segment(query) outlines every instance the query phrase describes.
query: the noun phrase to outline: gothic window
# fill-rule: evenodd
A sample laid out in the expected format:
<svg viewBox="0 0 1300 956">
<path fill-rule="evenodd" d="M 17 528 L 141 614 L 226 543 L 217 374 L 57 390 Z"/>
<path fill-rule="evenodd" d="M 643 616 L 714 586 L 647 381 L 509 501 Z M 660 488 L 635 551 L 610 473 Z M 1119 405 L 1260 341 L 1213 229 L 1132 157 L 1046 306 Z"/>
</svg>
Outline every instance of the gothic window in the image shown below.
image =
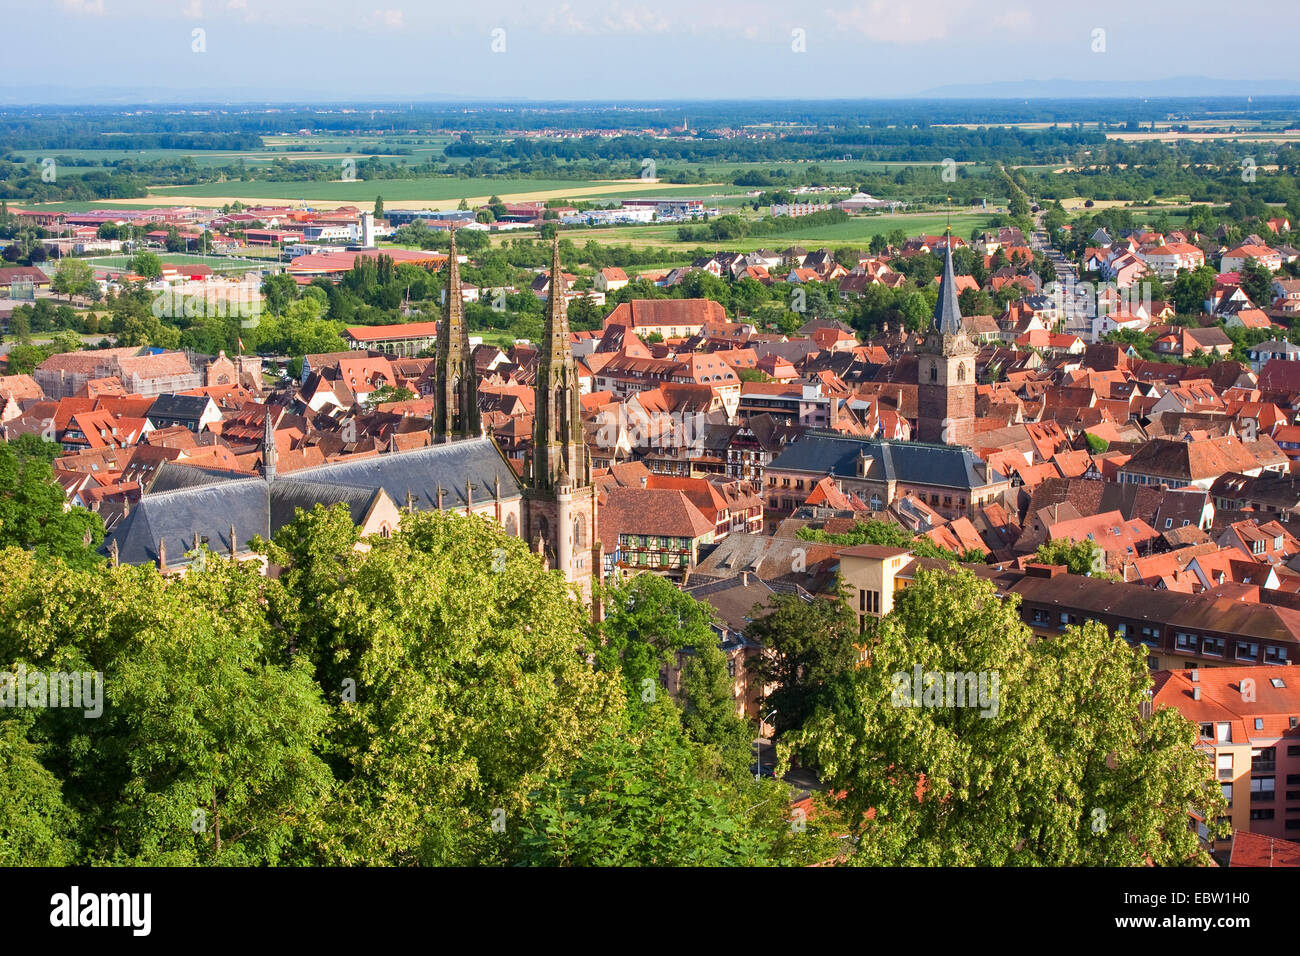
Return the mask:
<svg viewBox="0 0 1300 956">
<path fill-rule="evenodd" d="M 583 548 L 587 547 L 587 543 L 586 526 L 583 517 L 580 516 L 574 519 L 573 526 L 573 540 L 575 549 Z"/>
<path fill-rule="evenodd" d="M 958 382 L 965 382 L 966 378 L 966 375 L 964 363 L 959 363 L 957 370 L 957 378 Z"/>
<path fill-rule="evenodd" d="M 505 523 L 505 530 L 507 534 L 513 537 L 518 537 L 518 523 L 515 514 L 511 513 L 507 515 Z"/>
<path fill-rule="evenodd" d="M 931 382 L 937 382 L 937 365 L 932 362 L 929 368 L 929 378 Z"/>
</svg>

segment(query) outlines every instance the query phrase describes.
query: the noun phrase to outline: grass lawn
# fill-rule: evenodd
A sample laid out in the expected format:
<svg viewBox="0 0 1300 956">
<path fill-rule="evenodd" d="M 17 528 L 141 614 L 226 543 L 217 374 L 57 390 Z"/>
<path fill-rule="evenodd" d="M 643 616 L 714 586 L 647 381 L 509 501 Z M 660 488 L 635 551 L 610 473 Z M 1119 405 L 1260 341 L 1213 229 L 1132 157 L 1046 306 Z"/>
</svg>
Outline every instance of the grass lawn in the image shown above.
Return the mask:
<svg viewBox="0 0 1300 956">
<path fill-rule="evenodd" d="M 259 270 L 265 267 L 265 263 L 250 259 L 204 256 L 175 253 L 156 253 L 164 265 L 206 265 L 212 268 L 214 272 L 227 272 L 242 273 L 252 270 Z M 120 255 L 89 258 L 84 260 L 94 266 L 113 268 L 124 268 L 131 257 Z"/>
</svg>

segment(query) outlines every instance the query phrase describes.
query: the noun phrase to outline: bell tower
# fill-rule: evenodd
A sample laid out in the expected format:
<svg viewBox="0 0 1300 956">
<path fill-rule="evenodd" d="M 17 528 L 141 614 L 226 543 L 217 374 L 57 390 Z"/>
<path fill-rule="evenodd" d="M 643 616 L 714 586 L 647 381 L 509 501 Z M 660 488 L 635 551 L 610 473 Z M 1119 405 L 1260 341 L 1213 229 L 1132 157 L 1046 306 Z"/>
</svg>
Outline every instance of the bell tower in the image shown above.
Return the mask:
<svg viewBox="0 0 1300 956">
<path fill-rule="evenodd" d="M 959 305 L 952 259 L 952 236 L 949 228 L 946 237 L 944 269 L 931 325 L 917 351 L 918 419 L 917 437 L 919 441 L 969 446 L 973 443 L 975 416 L 975 361 L 978 350 L 965 331 Z"/>
</svg>

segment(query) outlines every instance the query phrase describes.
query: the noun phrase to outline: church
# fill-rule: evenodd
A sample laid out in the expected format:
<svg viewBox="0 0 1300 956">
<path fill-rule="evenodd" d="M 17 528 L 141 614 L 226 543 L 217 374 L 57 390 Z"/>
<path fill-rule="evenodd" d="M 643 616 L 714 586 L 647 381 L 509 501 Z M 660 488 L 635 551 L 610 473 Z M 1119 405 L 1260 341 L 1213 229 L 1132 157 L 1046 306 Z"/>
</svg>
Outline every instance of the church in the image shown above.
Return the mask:
<svg viewBox="0 0 1300 956">
<path fill-rule="evenodd" d="M 952 258 L 951 229 L 945 247 L 945 258 L 938 298 L 930 327 L 916 349 L 918 396 L 917 439 L 922 442 L 967 446 L 973 445 L 975 430 L 975 375 L 977 348 L 965 330 L 960 311 Z"/>
<path fill-rule="evenodd" d="M 107 536 L 102 553 L 121 563 L 169 565 L 167 555 L 173 555 L 173 570 L 184 565 L 184 555 L 202 543 L 214 552 L 241 558 L 255 557 L 247 545 L 254 536 L 269 537 L 293 519 L 297 509 L 343 503 L 365 532 L 386 535 L 397 529 L 401 511 L 434 510 L 483 515 L 499 523 L 508 534 L 523 538 L 551 569 L 559 570 L 589 604 L 602 562 L 597 522 L 597 497 L 582 429 L 579 387 L 562 290 L 552 283 L 538 365 L 533 449 L 526 459 L 522 481 L 491 437 L 482 435 L 476 377 L 465 316 L 453 233 L 442 319 L 438 330 L 435 409 L 429 446 L 374 456 L 359 456 L 276 475 L 277 454 L 268 413 L 261 476 L 169 463 L 162 464 L 146 492 Z M 560 274 L 558 240 L 552 250 L 552 275 Z"/>
</svg>

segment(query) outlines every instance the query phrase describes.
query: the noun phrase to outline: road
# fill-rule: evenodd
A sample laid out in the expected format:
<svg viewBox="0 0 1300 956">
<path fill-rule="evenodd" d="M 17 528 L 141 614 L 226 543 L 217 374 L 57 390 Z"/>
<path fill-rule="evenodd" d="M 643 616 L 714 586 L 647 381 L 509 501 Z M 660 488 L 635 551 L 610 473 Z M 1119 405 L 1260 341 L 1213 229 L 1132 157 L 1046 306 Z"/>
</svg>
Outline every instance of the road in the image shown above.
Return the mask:
<svg viewBox="0 0 1300 956">
<path fill-rule="evenodd" d="M 1029 238 L 1031 247 L 1034 251 L 1042 253 L 1051 261 L 1056 271 L 1058 286 L 1065 292 L 1075 287 L 1079 280 L 1075 267 L 1052 243 L 1042 224 L 1045 213 L 1041 211 L 1035 215 L 1033 232 Z M 1092 318 L 1095 313 L 1095 300 L 1092 296 L 1082 294 L 1075 296 L 1063 295 L 1064 310 L 1066 314 L 1065 333 L 1078 335 L 1086 342 L 1092 342 Z"/>
</svg>

